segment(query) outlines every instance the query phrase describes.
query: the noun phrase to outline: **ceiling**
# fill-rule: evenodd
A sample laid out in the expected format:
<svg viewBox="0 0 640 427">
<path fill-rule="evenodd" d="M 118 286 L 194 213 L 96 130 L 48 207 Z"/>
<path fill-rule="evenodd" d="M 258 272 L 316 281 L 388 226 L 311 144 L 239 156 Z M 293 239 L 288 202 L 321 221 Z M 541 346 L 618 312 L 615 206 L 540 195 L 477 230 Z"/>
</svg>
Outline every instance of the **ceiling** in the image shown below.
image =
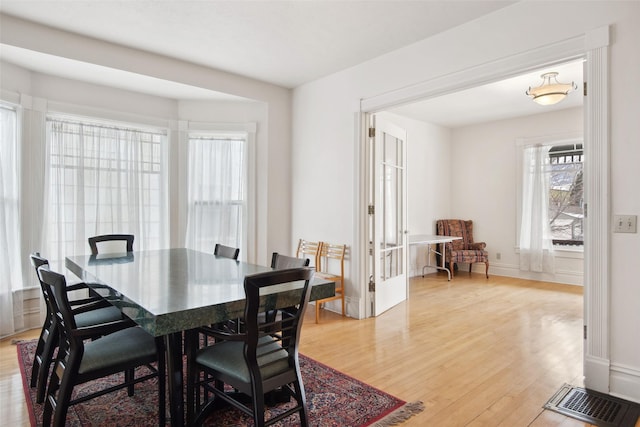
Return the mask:
<svg viewBox="0 0 640 427">
<path fill-rule="evenodd" d="M 0 12 L 64 30 L 230 72 L 285 87 L 292 88 L 350 67 L 473 20 L 514 3 L 515 1 L 465 1 L 431 0 L 415 1 L 393 0 L 388 1 L 328 0 L 292 1 L 142 0 L 120 1 L 105 0 L 79 1 L 57 0 L 1 0 Z M 533 75 L 507 81 L 508 86 L 494 84 L 394 110 L 399 113 L 446 126 L 458 126 L 475 121 L 485 121 L 520 114 L 532 114 L 543 111 L 523 94 L 529 86 L 539 84 L 539 71 Z M 176 99 L 237 99 L 230 95 L 40 53 L 1 44 L 0 59 L 34 71 Z M 568 68 L 560 71 L 560 80 L 581 82 L 581 66 L 578 75 Z M 555 107 L 566 108 L 576 101 L 570 97 Z"/>
<path fill-rule="evenodd" d="M 525 74 L 477 87 L 433 98 L 388 110 L 394 113 L 446 127 L 453 128 L 493 121 L 544 113 L 582 106 L 583 98 L 579 91 L 570 92 L 566 98 L 557 104 L 544 106 L 535 103 L 525 93 L 529 87 L 539 86 L 542 81 L 541 74 L 552 71 L 559 72 L 557 78 L 560 83 L 567 83 L 574 82 L 580 89 L 583 85 L 583 60 L 578 60 L 550 67 L 546 67 Z"/>
</svg>

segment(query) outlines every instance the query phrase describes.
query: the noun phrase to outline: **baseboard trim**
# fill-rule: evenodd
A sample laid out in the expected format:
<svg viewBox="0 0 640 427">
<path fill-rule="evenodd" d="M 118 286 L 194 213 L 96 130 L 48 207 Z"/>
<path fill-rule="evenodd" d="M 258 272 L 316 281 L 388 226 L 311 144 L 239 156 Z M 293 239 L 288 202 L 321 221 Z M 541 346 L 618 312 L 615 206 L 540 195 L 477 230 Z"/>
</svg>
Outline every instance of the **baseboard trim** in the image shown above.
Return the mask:
<svg viewBox="0 0 640 427">
<path fill-rule="evenodd" d="M 625 365 L 617 364 L 611 364 L 610 371 L 610 394 L 617 397 L 633 402 L 640 403 L 640 370 L 637 368 Z"/>
<path fill-rule="evenodd" d="M 587 355 L 585 355 L 584 372 L 585 377 L 584 380 L 586 388 L 603 393 L 610 394 L 610 385 L 609 381 L 610 377 L 610 360 Z"/>
</svg>

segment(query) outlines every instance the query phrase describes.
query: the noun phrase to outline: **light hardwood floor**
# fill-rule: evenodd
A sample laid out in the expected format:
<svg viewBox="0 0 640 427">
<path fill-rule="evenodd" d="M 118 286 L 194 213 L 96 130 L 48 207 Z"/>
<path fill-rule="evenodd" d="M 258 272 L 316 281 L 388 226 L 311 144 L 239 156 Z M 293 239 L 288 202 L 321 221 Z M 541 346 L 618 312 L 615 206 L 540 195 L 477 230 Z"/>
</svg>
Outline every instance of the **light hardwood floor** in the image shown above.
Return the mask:
<svg viewBox="0 0 640 427">
<path fill-rule="evenodd" d="M 485 279 L 483 275 L 462 273 L 449 283 L 443 273 L 410 281 L 410 299 L 376 318 L 361 320 L 350 319 L 322 310 L 320 324 L 315 324 L 313 310 L 309 310 L 304 324 L 300 352 L 406 401 L 424 401 L 425 409 L 402 426 L 534 426 L 591 426 L 586 423 L 543 410 L 542 406 L 564 382 L 582 387 L 582 288 L 578 287 L 500 277 Z M 0 342 L 0 411 L 3 425 L 29 426 L 15 348 L 8 339 Z M 37 338 L 38 331 L 31 331 L 13 338 Z"/>
</svg>

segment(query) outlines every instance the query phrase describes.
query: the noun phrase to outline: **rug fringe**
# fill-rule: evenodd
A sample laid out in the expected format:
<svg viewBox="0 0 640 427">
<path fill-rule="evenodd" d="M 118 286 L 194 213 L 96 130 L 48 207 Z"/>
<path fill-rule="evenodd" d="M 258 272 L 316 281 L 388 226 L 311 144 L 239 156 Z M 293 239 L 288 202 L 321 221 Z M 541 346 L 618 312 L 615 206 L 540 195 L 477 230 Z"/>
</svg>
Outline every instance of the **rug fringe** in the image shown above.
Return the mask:
<svg viewBox="0 0 640 427">
<path fill-rule="evenodd" d="M 402 423 L 412 417 L 412 416 L 421 412 L 424 410 L 424 406 L 423 402 L 419 401 L 407 403 L 401 407 L 374 423 L 371 427 L 385 427 L 397 425 Z"/>
</svg>

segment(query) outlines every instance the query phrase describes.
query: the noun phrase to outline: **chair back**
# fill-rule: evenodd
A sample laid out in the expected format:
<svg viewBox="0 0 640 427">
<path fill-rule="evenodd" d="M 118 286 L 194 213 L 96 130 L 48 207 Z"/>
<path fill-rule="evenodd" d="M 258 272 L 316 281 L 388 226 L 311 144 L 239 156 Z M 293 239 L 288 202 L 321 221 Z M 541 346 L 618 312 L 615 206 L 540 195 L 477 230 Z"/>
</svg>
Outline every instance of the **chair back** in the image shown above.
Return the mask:
<svg viewBox="0 0 640 427">
<path fill-rule="evenodd" d="M 214 250 L 214 255 L 221 257 L 228 258 L 235 260 L 237 260 L 239 255 L 240 249 L 238 248 L 231 247 L 220 244 L 216 244 Z"/>
<path fill-rule="evenodd" d="M 38 272 L 38 269 L 42 266 L 46 266 L 46 268 L 49 268 L 49 263 L 48 259 L 42 257 L 39 252 L 35 252 L 30 255 L 31 265 L 35 267 L 36 273 L 38 277 L 46 308 L 46 321 L 50 322 L 53 321 L 52 317 L 54 313 L 51 300 L 52 296 L 49 289 L 42 281 Z"/>
<path fill-rule="evenodd" d="M 303 258 L 307 257 L 313 260 L 314 264 L 317 269 L 318 263 L 318 256 L 320 248 L 321 242 L 316 242 L 300 239 L 296 253 L 296 258 Z"/>
<path fill-rule="evenodd" d="M 133 250 L 134 235 L 128 234 L 108 234 L 104 235 L 89 237 L 88 240 L 92 255 L 96 255 L 99 253 L 109 253 L 132 252 Z M 101 250 L 97 249 L 99 245 L 103 249 Z M 122 245 L 126 242 L 126 246 Z"/>
<path fill-rule="evenodd" d="M 340 273 L 333 273 L 335 276 L 344 277 L 344 261 L 346 250 L 346 244 L 335 244 L 324 242 L 322 242 L 318 256 L 317 272 L 329 273 L 331 261 L 334 260 L 339 266 Z"/>
<path fill-rule="evenodd" d="M 450 244 L 453 251 L 465 250 L 470 248 L 473 241 L 473 228 L 471 220 L 448 219 L 437 220 L 437 235 L 461 237 L 463 238 L 460 240 L 455 240 Z M 447 244 L 448 248 L 449 244 Z"/>
<path fill-rule="evenodd" d="M 292 257 L 284 255 L 274 252 L 272 255 L 271 268 L 278 270 L 296 268 L 305 267 L 309 266 L 310 260 L 307 258 L 302 258 Z"/>
<path fill-rule="evenodd" d="M 294 268 L 267 272 L 248 276 L 244 279 L 244 286 L 246 297 L 245 314 L 246 332 L 244 356 L 254 379 L 261 381 L 260 370 L 268 369 L 269 360 L 276 356 L 284 350 L 288 353 L 288 368 L 294 368 L 297 364 L 299 338 L 305 311 L 309 301 L 311 290 L 311 283 L 314 273 L 313 268 Z M 288 308 L 279 310 L 280 315 L 277 319 L 259 315 L 275 310 L 275 298 L 286 298 L 290 303 Z M 270 294 L 270 289 L 282 284 L 298 282 L 300 286 L 285 294 L 279 293 L 281 286 Z"/>
<path fill-rule="evenodd" d="M 53 315 L 58 326 L 57 330 L 59 334 L 59 342 L 58 353 L 56 357 L 57 360 L 64 360 L 65 369 L 68 363 L 74 364 L 79 364 L 82 357 L 83 349 L 83 340 L 74 337 L 73 330 L 77 329 L 76 322 L 68 299 L 65 276 L 50 270 L 47 264 L 38 268 L 38 277 L 43 285 L 49 293 Z M 73 360 L 69 360 L 73 352 L 80 357 Z"/>
<path fill-rule="evenodd" d="M 76 329 L 76 325 L 75 318 L 68 296 L 66 279 L 64 275 L 58 273 L 50 270 L 48 264 L 38 268 L 38 276 L 45 289 L 49 292 L 51 303 L 51 307 L 55 315 L 62 326 L 70 329 Z"/>
</svg>

